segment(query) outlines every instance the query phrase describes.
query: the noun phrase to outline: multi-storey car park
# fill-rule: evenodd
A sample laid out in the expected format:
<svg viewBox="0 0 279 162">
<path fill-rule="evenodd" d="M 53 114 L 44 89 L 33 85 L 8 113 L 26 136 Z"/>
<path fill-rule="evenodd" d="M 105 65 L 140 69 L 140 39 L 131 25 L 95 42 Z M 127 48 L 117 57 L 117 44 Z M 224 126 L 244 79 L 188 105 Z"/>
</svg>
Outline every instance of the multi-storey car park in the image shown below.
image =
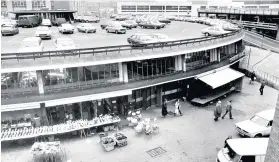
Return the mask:
<svg viewBox="0 0 279 162">
<path fill-rule="evenodd" d="M 124 114 L 124 104 L 131 103 L 132 109 L 147 109 L 157 105 L 161 105 L 163 99 L 171 100 L 177 98 L 184 98 L 193 104 L 204 105 L 219 97 L 231 92 L 241 90 L 243 74 L 237 71 L 239 62 L 244 56 L 244 47 L 243 40 L 244 34 L 242 30 L 218 36 L 176 40 L 163 43 L 154 43 L 144 47 L 132 47 L 128 45 L 109 46 L 60 51 L 49 51 L 30 53 L 2 53 L 2 67 L 1 72 L 2 80 L 1 85 L 2 89 L 1 94 L 1 116 L 4 117 L 10 116 L 13 120 L 18 120 L 28 114 L 32 115 L 37 114 L 43 118 L 43 125 L 52 125 L 63 122 L 66 113 L 71 112 L 75 119 L 86 119 L 90 120 L 98 115 L 110 113 Z"/>
</svg>

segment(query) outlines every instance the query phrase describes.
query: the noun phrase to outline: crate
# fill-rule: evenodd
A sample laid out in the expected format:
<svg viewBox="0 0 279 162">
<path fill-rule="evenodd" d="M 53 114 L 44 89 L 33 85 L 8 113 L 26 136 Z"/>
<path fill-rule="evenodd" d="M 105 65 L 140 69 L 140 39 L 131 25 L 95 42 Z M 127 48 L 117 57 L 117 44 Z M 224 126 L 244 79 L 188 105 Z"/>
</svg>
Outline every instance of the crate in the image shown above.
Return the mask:
<svg viewBox="0 0 279 162">
<path fill-rule="evenodd" d="M 113 143 L 106 144 L 102 143 L 102 144 L 106 151 L 109 151 L 107 152 L 114 150 L 115 146 L 115 145 L 114 141 Z"/>
<path fill-rule="evenodd" d="M 126 139 L 122 140 L 118 141 L 117 139 L 116 144 L 119 148 L 120 147 L 126 146 L 128 144 Z"/>
</svg>

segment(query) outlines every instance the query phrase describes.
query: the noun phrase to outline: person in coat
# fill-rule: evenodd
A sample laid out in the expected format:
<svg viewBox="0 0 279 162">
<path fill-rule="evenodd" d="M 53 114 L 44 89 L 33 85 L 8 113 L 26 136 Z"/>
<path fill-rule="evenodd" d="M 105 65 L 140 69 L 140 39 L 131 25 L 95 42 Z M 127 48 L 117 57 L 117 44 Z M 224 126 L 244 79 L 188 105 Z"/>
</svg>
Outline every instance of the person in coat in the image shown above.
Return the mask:
<svg viewBox="0 0 279 162">
<path fill-rule="evenodd" d="M 219 99 L 218 101 L 215 108 L 214 113 L 214 120 L 217 121 L 219 120 L 217 119 L 221 116 L 222 112 L 221 102 Z"/>
<path fill-rule="evenodd" d="M 222 117 L 223 120 L 224 118 L 225 117 L 228 112 L 231 120 L 232 118 L 233 120 L 232 116 L 232 111 L 231 113 L 232 107 L 231 102 L 233 101 L 228 101 L 226 108 L 226 112 L 225 113 Z"/>
<path fill-rule="evenodd" d="M 250 84 L 253 84 L 256 78 L 255 72 L 253 71 L 250 77 Z"/>
<path fill-rule="evenodd" d="M 259 90 L 261 95 L 263 95 L 263 90 L 265 86 L 265 81 L 263 80 L 262 82 Z"/>
<path fill-rule="evenodd" d="M 167 100 L 165 99 L 163 104 L 162 105 L 162 116 L 165 117 L 166 117 L 167 113 L 168 115 L 167 106 Z"/>
<path fill-rule="evenodd" d="M 178 113 L 182 116 L 183 115 L 180 109 L 181 108 L 180 101 L 179 99 L 178 99 L 175 104 L 175 115 L 179 114 Z"/>
</svg>

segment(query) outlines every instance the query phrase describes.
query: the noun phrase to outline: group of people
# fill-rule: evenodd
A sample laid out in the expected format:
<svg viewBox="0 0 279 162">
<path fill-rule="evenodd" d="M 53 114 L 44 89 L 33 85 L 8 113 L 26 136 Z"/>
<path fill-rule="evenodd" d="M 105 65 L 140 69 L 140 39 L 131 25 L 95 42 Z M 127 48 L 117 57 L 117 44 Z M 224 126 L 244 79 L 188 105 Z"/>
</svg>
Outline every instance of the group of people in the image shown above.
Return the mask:
<svg viewBox="0 0 279 162">
<path fill-rule="evenodd" d="M 175 106 L 175 109 L 173 114 L 176 116 L 176 115 L 180 114 L 182 116 L 183 115 L 180 108 L 181 108 L 180 99 L 177 99 L 174 106 Z M 164 101 L 162 105 L 162 116 L 165 117 L 169 114 L 168 110 L 167 109 L 167 101 L 165 98 Z"/>
<path fill-rule="evenodd" d="M 214 120 L 217 121 L 218 121 L 219 117 L 220 118 L 222 114 L 222 103 L 219 99 L 214 110 Z M 229 114 L 230 119 L 233 119 L 232 114 L 232 102 L 231 100 L 227 102 L 226 108 L 226 112 L 223 114 L 222 119 L 224 119 L 228 112 Z"/>
</svg>

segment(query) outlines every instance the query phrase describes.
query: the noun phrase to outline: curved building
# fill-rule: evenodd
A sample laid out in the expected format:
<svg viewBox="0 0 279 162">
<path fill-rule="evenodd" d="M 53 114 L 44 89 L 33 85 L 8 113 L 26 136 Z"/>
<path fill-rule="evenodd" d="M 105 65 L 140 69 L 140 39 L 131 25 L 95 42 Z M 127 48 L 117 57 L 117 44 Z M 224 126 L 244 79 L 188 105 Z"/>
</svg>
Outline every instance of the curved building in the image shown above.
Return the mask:
<svg viewBox="0 0 279 162">
<path fill-rule="evenodd" d="M 8 118 L 16 121 L 27 116 L 37 114 L 42 117 L 44 124 L 55 124 L 63 121 L 65 114 L 72 114 L 74 119 L 91 119 L 97 115 L 113 112 L 120 114 L 124 114 L 124 105 L 129 104 L 132 109 L 147 109 L 157 105 L 161 105 L 163 99 L 171 100 L 178 98 L 184 98 L 193 103 L 203 105 L 218 97 L 236 90 L 241 90 L 242 80 L 243 74 L 237 71 L 239 61 L 245 56 L 244 49 L 245 47 L 242 40 L 245 34 L 240 31 L 213 37 L 206 37 L 173 41 L 169 42 L 150 44 L 143 48 L 134 48 L 129 45 L 94 48 L 88 48 L 64 51 L 48 51 L 37 53 L 2 53 L 1 88 L 2 86 L 1 97 L 2 104 L 1 109 L 2 119 Z"/>
</svg>

